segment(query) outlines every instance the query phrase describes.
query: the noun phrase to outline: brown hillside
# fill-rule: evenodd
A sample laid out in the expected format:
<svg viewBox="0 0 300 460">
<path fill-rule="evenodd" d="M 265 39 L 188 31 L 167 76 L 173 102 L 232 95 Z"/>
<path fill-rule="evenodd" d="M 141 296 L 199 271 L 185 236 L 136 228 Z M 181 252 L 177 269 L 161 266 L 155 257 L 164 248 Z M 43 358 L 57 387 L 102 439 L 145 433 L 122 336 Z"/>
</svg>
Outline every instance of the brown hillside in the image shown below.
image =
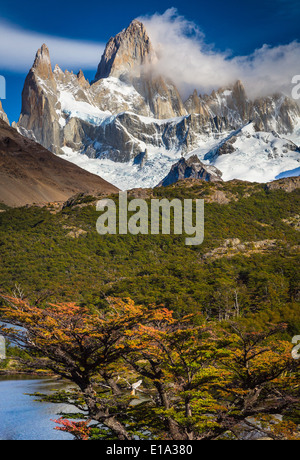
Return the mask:
<svg viewBox="0 0 300 460">
<path fill-rule="evenodd" d="M 90 173 L 71 163 L 53 154 L 37 143 L 24 137 L 0 119 L 0 202 L 4 203 L 9 206 L 21 206 L 34 203 L 41 204 L 57 201 L 65 201 L 73 195 L 80 192 L 102 194 L 108 194 L 118 192 L 117 188 L 100 177 Z"/>
</svg>

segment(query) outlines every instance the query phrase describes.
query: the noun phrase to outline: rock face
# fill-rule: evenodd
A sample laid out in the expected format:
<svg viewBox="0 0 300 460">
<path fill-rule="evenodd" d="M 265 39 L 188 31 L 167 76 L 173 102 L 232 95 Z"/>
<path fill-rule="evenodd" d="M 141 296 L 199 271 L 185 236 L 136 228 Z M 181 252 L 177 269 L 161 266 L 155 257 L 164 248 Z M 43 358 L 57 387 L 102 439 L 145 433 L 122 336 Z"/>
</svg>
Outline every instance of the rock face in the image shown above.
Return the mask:
<svg viewBox="0 0 300 460">
<path fill-rule="evenodd" d="M 289 178 L 281 179 L 273 182 L 269 184 L 266 184 L 266 189 L 270 190 L 274 190 L 278 189 L 283 190 L 289 193 L 295 190 L 300 188 L 300 177 L 291 177 Z"/>
<path fill-rule="evenodd" d="M 300 117 L 300 110 L 298 104 L 293 100 L 281 94 L 275 94 L 252 101 L 247 98 L 245 89 L 241 81 L 237 81 L 234 85 L 214 91 L 210 95 L 198 96 L 196 90 L 194 92 L 185 103 L 186 110 L 190 112 L 202 114 L 207 117 L 212 116 L 217 116 L 221 118 L 226 118 L 236 128 L 245 124 L 251 121 L 254 122 L 258 131 L 275 131 L 281 134 L 291 133 L 295 126 L 295 121 Z"/>
<path fill-rule="evenodd" d="M 3 109 L 1 102 L 1 99 L 0 101 L 0 119 L 4 121 L 8 124 L 9 124 L 9 121 L 7 116 Z"/>
<path fill-rule="evenodd" d="M 77 193 L 82 192 L 100 194 L 108 194 L 117 192 L 118 189 L 96 175 L 91 174 L 75 165 L 60 158 L 47 150 L 39 144 L 20 135 L 15 129 L 8 126 L 4 121 L 0 120 L 0 201 L 10 206 L 22 206 L 35 203 L 40 204 L 59 201 L 64 202 L 71 196 Z"/>
<path fill-rule="evenodd" d="M 194 179 L 198 179 L 210 182 L 222 181 L 222 173 L 218 169 L 213 166 L 208 166 L 203 164 L 196 155 L 193 155 L 187 159 L 182 158 L 174 165 L 172 167 L 169 173 L 157 186 L 167 186 L 172 184 L 178 181 L 178 180 L 191 178 Z"/>
<path fill-rule="evenodd" d="M 300 122 L 300 110 L 296 102 L 281 94 L 276 94 L 254 100 L 249 99 L 241 81 L 237 81 L 230 86 L 217 89 L 208 95 L 199 95 L 196 89 L 184 103 L 173 82 L 158 74 L 159 57 L 143 24 L 135 19 L 127 28 L 109 40 L 98 67 L 94 80 L 90 85 L 81 70 L 77 75 L 67 71 L 63 72 L 58 66 L 52 69 L 48 47 L 44 45 L 38 51 L 33 65 L 26 79 L 22 95 L 22 111 L 17 127 L 20 133 L 38 142 L 55 154 L 74 154 L 81 165 L 81 153 L 97 160 L 107 168 L 107 160 L 122 164 L 132 164 L 132 174 L 138 167 L 139 175 L 136 183 L 131 182 L 131 187 L 154 186 L 166 176 L 171 166 L 170 157 L 174 164 L 180 160 L 181 156 L 195 150 L 199 158 L 208 160 L 215 164 L 218 158 L 231 154 L 233 159 L 236 153 L 266 156 L 270 164 L 274 159 L 281 164 L 279 172 L 283 171 L 285 152 L 289 155 L 289 169 L 295 168 L 299 152 L 290 148 L 292 142 L 300 144 L 300 134 L 295 131 Z M 277 138 L 286 138 L 284 142 L 288 147 L 274 143 L 275 149 L 269 148 L 268 133 Z M 252 133 L 233 138 L 240 130 L 251 122 L 253 127 Z M 247 179 L 247 173 L 240 177 L 241 166 L 232 166 L 233 178 Z M 114 174 L 114 164 L 105 176 L 110 180 L 110 173 Z M 166 161 L 155 161 L 162 156 Z M 223 163 L 215 165 L 222 170 Z M 258 161 L 253 157 L 249 164 Z"/>
<path fill-rule="evenodd" d="M 29 73 L 26 78 L 22 94 L 22 104 L 21 115 L 18 124 L 23 130 L 24 135 L 27 131 L 30 138 L 35 139 L 45 147 L 53 152 L 60 153 L 61 141 L 62 140 L 56 111 L 58 107 L 57 86 L 52 70 L 49 51 L 45 43 L 37 52 L 34 63 Z"/>
<path fill-rule="evenodd" d="M 141 22 L 134 20 L 129 27 L 109 40 L 102 57 L 95 78 L 95 82 L 110 77 L 116 78 L 128 84 L 131 84 L 144 100 L 148 108 L 148 113 L 157 118 L 168 118 L 187 114 L 184 107 L 179 94 L 174 84 L 160 75 L 153 75 L 151 67 L 158 59 L 151 43 L 150 39 L 144 26 Z"/>
<path fill-rule="evenodd" d="M 110 39 L 106 46 L 104 53 L 102 57 L 95 77 L 95 81 L 109 77 L 113 77 L 130 82 L 137 78 L 141 77 L 144 68 L 157 58 L 148 35 L 144 26 L 141 22 L 134 20 L 129 27 Z"/>
<path fill-rule="evenodd" d="M 235 153 L 248 142 L 250 147 L 255 141 L 259 141 L 260 146 L 263 146 L 270 159 L 279 157 L 289 152 L 295 152 L 300 153 L 300 148 L 292 141 L 278 135 L 275 131 L 269 132 L 264 131 L 262 132 L 258 130 L 255 122 L 251 122 L 242 127 L 242 128 L 232 132 L 229 136 L 225 138 L 214 148 L 206 153 L 205 159 L 209 159 Z"/>
</svg>

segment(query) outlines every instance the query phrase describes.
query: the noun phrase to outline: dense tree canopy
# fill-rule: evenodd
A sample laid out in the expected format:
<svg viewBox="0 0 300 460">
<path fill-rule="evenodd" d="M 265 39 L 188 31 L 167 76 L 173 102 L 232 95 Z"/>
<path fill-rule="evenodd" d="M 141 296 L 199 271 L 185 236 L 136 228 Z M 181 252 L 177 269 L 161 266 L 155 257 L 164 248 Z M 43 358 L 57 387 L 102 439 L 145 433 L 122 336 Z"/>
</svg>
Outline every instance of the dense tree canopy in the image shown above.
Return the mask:
<svg viewBox="0 0 300 460">
<path fill-rule="evenodd" d="M 299 289 L 299 233 L 298 228 L 300 196 L 299 190 L 288 193 L 281 190 L 267 191 L 262 184 L 224 183 L 222 187 L 226 193 L 234 198 L 225 205 L 205 200 L 205 236 L 203 244 L 193 247 L 185 246 L 185 235 L 99 235 L 96 230 L 97 213 L 93 197 L 78 198 L 62 209 L 33 207 L 16 209 L 6 209 L 0 213 L 0 290 L 13 296 L 17 285 L 32 302 L 47 300 L 54 302 L 73 301 L 80 305 L 90 304 L 101 307 L 107 296 L 130 298 L 145 305 L 160 303 L 173 310 L 176 317 L 201 311 L 209 318 L 234 319 L 237 312 L 260 325 L 267 321 L 288 323 L 290 335 L 296 335 L 300 329 Z M 182 182 L 173 187 L 157 188 L 152 192 L 156 198 L 205 198 L 215 184 L 202 182 L 192 185 Z M 233 241 L 238 239 L 240 243 L 235 247 Z"/>
</svg>

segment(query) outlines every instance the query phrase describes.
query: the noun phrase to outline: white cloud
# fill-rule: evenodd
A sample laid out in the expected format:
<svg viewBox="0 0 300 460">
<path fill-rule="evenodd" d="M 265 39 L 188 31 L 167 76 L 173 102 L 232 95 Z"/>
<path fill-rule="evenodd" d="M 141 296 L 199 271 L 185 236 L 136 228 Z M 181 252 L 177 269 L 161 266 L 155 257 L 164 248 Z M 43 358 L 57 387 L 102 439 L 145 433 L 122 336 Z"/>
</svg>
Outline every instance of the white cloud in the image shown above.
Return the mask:
<svg viewBox="0 0 300 460">
<path fill-rule="evenodd" d="M 293 76 L 299 73 L 300 51 L 300 42 L 295 42 L 275 47 L 269 46 L 265 44 L 248 56 L 233 57 L 229 51 L 225 52 L 215 51 L 214 46 L 205 43 L 205 36 L 193 22 L 187 21 L 184 17 L 179 16 L 175 8 L 171 8 L 161 15 L 157 14 L 139 18 L 144 23 L 155 48 L 158 52 L 159 58 L 156 70 L 172 79 L 185 98 L 195 89 L 202 93 L 207 93 L 214 89 L 234 83 L 238 79 L 242 80 L 250 97 L 260 96 L 282 91 L 289 95 L 291 94 L 291 81 Z"/>
<path fill-rule="evenodd" d="M 159 57 L 156 67 L 157 72 L 169 77 L 174 81 L 183 97 L 188 97 L 194 89 L 202 93 L 209 93 L 214 89 L 234 83 L 238 79 L 242 80 L 250 97 L 265 95 L 280 91 L 284 92 L 290 96 L 292 89 L 292 77 L 299 74 L 300 51 L 300 42 L 272 47 L 265 44 L 248 56 L 233 56 L 230 51 L 224 52 L 217 51 L 212 44 L 206 43 L 204 34 L 196 24 L 179 15 L 175 8 L 170 8 L 163 15 L 157 14 L 139 18 L 145 25 Z M 33 62 L 36 51 L 44 42 L 49 47 L 52 65 L 59 64 L 63 70 L 92 69 L 96 72 L 105 44 L 69 39 L 25 30 L 0 20 L 0 69 L 27 72 Z"/>
<path fill-rule="evenodd" d="M 245 83 L 250 95 L 264 95 L 279 91 L 291 96 L 292 84 L 291 85 L 293 76 L 299 73 L 300 51 L 300 43 L 295 41 L 288 44 L 275 47 L 264 45 L 249 56 L 235 58 L 234 60 L 240 69 L 241 74 L 241 78 Z"/>
<path fill-rule="evenodd" d="M 73 68 L 96 69 L 104 49 L 104 43 L 95 43 L 86 41 L 69 39 L 25 30 L 2 20 L 0 23 L 0 65 L 1 69 L 24 72 L 28 71 L 32 64 L 36 53 L 43 43 L 46 43 L 50 51 L 51 59 L 53 65 L 58 64 L 64 69 L 72 70 Z"/>
</svg>

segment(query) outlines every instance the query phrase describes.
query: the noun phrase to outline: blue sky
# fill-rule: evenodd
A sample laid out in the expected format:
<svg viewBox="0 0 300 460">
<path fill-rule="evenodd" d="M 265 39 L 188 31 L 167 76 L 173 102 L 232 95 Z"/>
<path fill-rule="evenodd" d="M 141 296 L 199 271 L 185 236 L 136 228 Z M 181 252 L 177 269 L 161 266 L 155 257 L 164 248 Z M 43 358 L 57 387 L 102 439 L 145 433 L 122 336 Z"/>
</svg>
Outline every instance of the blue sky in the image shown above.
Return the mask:
<svg viewBox="0 0 300 460">
<path fill-rule="evenodd" d="M 300 8 L 300 0 L 256 0 L 241 2 L 230 0 L 197 0 L 197 2 L 154 0 L 146 4 L 140 1 L 124 2 L 116 0 L 109 2 L 92 1 L 85 2 L 53 0 L 24 2 L 19 0 L 11 1 L 1 0 L 0 9 L 0 44 L 2 41 L 2 52 L 0 47 L 0 75 L 5 76 L 7 84 L 7 98 L 1 102 L 11 121 L 16 121 L 20 113 L 22 88 L 26 74 L 32 64 L 37 47 L 53 38 L 65 39 L 66 48 L 73 40 L 73 53 L 78 48 L 78 60 L 82 56 L 82 66 L 66 52 L 61 55 L 57 52 L 59 63 L 63 68 L 78 71 L 80 66 L 90 79 L 94 76 L 104 45 L 109 38 L 128 26 L 132 19 L 157 13 L 161 15 L 169 8 L 176 8 L 178 16 L 192 22 L 203 34 L 202 40 L 220 57 L 224 53 L 231 56 L 250 56 L 265 44 L 272 48 L 290 44 L 299 40 Z M 27 36 L 35 38 L 34 45 L 41 41 L 34 51 L 21 36 L 26 32 Z M 285 52 L 286 48 L 280 48 L 274 59 L 278 61 L 280 52 Z M 289 47 L 289 63 L 292 59 L 291 50 Z M 84 50 L 91 50 L 91 58 Z M 263 58 L 260 54 L 260 67 Z M 268 52 L 268 60 L 272 56 Z"/>
</svg>

